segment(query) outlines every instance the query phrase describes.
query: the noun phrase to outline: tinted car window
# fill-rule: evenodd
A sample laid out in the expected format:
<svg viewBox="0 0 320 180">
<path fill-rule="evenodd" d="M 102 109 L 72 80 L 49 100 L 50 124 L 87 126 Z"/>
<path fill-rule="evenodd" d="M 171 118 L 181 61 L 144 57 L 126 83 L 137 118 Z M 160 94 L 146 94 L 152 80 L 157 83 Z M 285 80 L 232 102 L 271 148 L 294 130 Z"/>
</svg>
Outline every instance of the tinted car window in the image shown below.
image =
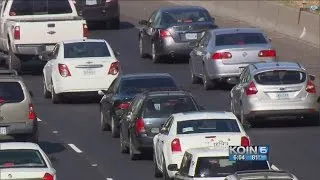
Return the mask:
<svg viewBox="0 0 320 180">
<path fill-rule="evenodd" d="M 255 79 L 257 83 L 264 85 L 272 85 L 291 84 L 297 84 L 302 83 L 306 81 L 306 74 L 302 72 L 298 71 L 284 71 L 280 70 L 282 71 L 271 71 L 260 73 L 254 76 L 254 80 Z"/>
<path fill-rule="evenodd" d="M 202 158 L 198 158 L 198 159 L 195 171 L 195 177 L 224 177 L 233 174 L 237 171 L 252 170 L 268 170 L 269 168 L 267 161 L 229 161 L 228 157 L 200 157 Z"/>
<path fill-rule="evenodd" d="M 70 43 L 64 44 L 64 58 L 77 58 L 96 57 L 107 57 L 111 56 L 108 48 L 105 42 L 78 42 L 76 43 Z"/>
<path fill-rule="evenodd" d="M 158 89 L 167 89 L 165 88 L 172 89 L 177 89 L 177 87 L 175 83 L 172 78 L 164 77 L 155 77 L 153 78 L 149 77 L 151 78 L 123 79 L 120 83 L 120 93 L 136 93 L 141 92 L 145 90 Z"/>
<path fill-rule="evenodd" d="M 216 46 L 233 45 L 240 45 L 259 44 L 267 44 L 267 41 L 262 33 L 236 33 L 232 34 L 221 34 L 216 36 Z"/>
<path fill-rule="evenodd" d="M 166 96 L 164 97 L 154 97 L 147 100 L 144 106 L 144 117 L 146 118 L 150 118 L 167 117 L 173 114 L 181 112 L 196 111 L 197 109 L 195 104 L 191 97 L 185 96 Z"/>
<path fill-rule="evenodd" d="M 236 120 L 224 119 L 202 119 L 198 120 L 193 120 L 181 121 L 177 123 L 177 134 L 188 134 L 201 133 L 220 132 L 240 132 L 238 125 Z"/>
<path fill-rule="evenodd" d="M 5 101 L 9 103 L 11 102 L 12 103 L 19 102 L 23 101 L 25 97 L 24 96 L 23 90 L 21 84 L 17 82 L 1 82 L 0 85 L 0 99 Z"/>
<path fill-rule="evenodd" d="M 0 169 L 3 168 L 14 168 L 33 167 L 46 167 L 45 161 L 44 160 L 41 155 L 39 151 L 35 150 L 0 150 Z"/>
<path fill-rule="evenodd" d="M 163 12 L 161 20 L 161 24 L 164 25 L 181 24 L 199 22 L 206 22 L 211 21 L 211 18 L 207 11 L 195 9 L 188 10 L 186 9 L 180 9 L 182 10 L 175 10 L 164 12 Z"/>
<path fill-rule="evenodd" d="M 68 0 L 14 0 L 11 7 L 10 14 L 12 16 L 34 15 L 58 14 L 72 13 L 72 10 L 70 4 Z"/>
</svg>

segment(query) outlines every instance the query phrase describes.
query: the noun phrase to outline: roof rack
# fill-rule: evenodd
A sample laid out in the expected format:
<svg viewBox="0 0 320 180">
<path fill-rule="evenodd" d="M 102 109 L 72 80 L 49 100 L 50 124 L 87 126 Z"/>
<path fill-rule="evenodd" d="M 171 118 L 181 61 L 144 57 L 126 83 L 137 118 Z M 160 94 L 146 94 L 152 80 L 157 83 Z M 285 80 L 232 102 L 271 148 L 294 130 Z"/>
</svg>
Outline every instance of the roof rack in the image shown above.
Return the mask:
<svg viewBox="0 0 320 180">
<path fill-rule="evenodd" d="M 4 76 L 18 76 L 18 72 L 15 70 L 0 70 L 0 77 L 1 75 Z"/>
</svg>

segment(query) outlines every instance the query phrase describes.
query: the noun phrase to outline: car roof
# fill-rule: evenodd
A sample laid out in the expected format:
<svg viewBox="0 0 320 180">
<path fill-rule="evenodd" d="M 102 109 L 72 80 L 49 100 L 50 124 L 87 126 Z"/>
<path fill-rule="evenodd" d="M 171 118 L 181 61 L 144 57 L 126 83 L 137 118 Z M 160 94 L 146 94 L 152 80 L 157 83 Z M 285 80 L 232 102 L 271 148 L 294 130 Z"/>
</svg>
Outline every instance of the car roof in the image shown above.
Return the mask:
<svg viewBox="0 0 320 180">
<path fill-rule="evenodd" d="M 300 64 L 295 62 L 258 62 L 260 63 L 255 63 L 251 65 L 254 69 L 253 72 L 255 73 L 264 72 L 262 71 L 279 70 L 290 70 L 303 71 L 307 70 Z"/>
<path fill-rule="evenodd" d="M 103 43 L 107 42 L 103 39 L 73 39 L 75 40 L 70 40 L 62 41 L 63 44 L 73 43 L 84 42 L 105 42 Z"/>
<path fill-rule="evenodd" d="M 229 156 L 229 152 L 228 149 L 219 149 L 207 147 L 203 147 L 205 148 L 192 148 L 185 151 L 191 154 L 196 157 L 216 157 Z"/>
<path fill-rule="evenodd" d="M 153 97 L 166 96 L 191 96 L 191 93 L 185 91 L 179 90 L 178 91 L 172 90 L 158 90 L 154 91 L 146 91 L 144 94 L 149 97 Z"/>
<path fill-rule="evenodd" d="M 181 6 L 177 5 L 178 6 L 163 7 L 158 9 L 161 11 L 168 11 L 183 10 L 192 10 L 194 9 L 197 10 L 195 9 L 200 10 L 206 10 L 205 8 L 198 6 L 193 6 L 189 5 L 185 6 Z"/>
<path fill-rule="evenodd" d="M 209 30 L 211 33 L 217 35 L 226 34 L 243 33 L 263 33 L 263 32 L 261 29 L 257 28 L 216 28 L 218 29 L 213 29 Z"/>
<path fill-rule="evenodd" d="M 4 143 L 0 143 L 0 148 L 1 146 L 0 150 L 5 150 L 22 149 L 26 149 L 39 150 L 41 149 L 40 146 L 34 143 L 24 142 L 6 142 Z"/>
<path fill-rule="evenodd" d="M 144 79 L 148 78 L 161 77 L 165 77 L 172 78 L 170 74 L 166 73 L 133 73 L 131 74 L 127 74 L 121 75 L 121 79 Z"/>
<path fill-rule="evenodd" d="M 189 112 L 177 113 L 172 115 L 175 119 L 177 121 L 193 120 L 208 119 L 224 119 L 228 120 L 228 119 L 232 120 L 236 119 L 236 117 L 232 112 L 220 111 L 203 111 L 199 112 Z"/>
</svg>

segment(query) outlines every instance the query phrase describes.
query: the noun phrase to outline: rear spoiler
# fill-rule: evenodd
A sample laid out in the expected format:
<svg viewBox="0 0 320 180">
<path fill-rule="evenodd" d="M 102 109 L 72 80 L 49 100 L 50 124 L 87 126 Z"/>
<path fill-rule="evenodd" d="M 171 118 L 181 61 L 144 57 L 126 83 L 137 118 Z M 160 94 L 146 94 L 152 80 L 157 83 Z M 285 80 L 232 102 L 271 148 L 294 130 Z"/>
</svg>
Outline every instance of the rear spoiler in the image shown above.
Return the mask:
<svg viewBox="0 0 320 180">
<path fill-rule="evenodd" d="M 15 70 L 0 70 L 0 76 L 18 76 L 18 72 Z"/>
</svg>

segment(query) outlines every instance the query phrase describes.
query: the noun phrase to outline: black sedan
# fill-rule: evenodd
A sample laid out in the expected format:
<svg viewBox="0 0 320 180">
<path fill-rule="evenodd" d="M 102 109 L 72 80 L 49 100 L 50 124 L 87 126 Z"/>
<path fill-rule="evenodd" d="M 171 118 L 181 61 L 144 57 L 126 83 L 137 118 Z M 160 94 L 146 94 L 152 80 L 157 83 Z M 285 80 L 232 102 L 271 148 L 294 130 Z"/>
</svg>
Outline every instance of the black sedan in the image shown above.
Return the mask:
<svg viewBox="0 0 320 180">
<path fill-rule="evenodd" d="M 214 20 L 206 9 L 196 6 L 175 6 L 177 7 L 161 8 L 153 12 L 149 20 L 142 20 L 138 23 L 144 26 L 139 32 L 139 38 L 140 56 L 144 58 L 148 55 L 152 56 L 152 61 L 155 63 L 159 62 L 160 58 L 164 56 L 173 57 L 183 56 L 188 56 L 192 49 L 192 48 L 188 43 L 200 40 L 205 31 L 209 29 L 213 29 L 217 27 Z"/>
<path fill-rule="evenodd" d="M 113 137 L 119 137 L 119 122 L 122 114 L 124 110 L 128 108 L 133 97 L 137 94 L 147 90 L 165 89 L 168 90 L 179 90 L 172 76 L 168 74 L 164 73 L 142 73 L 140 74 L 130 74 L 122 75 L 115 79 L 107 91 L 103 90 L 99 90 L 99 95 L 103 95 L 103 96 L 100 102 L 100 114 L 101 130 L 111 130 Z"/>
</svg>

